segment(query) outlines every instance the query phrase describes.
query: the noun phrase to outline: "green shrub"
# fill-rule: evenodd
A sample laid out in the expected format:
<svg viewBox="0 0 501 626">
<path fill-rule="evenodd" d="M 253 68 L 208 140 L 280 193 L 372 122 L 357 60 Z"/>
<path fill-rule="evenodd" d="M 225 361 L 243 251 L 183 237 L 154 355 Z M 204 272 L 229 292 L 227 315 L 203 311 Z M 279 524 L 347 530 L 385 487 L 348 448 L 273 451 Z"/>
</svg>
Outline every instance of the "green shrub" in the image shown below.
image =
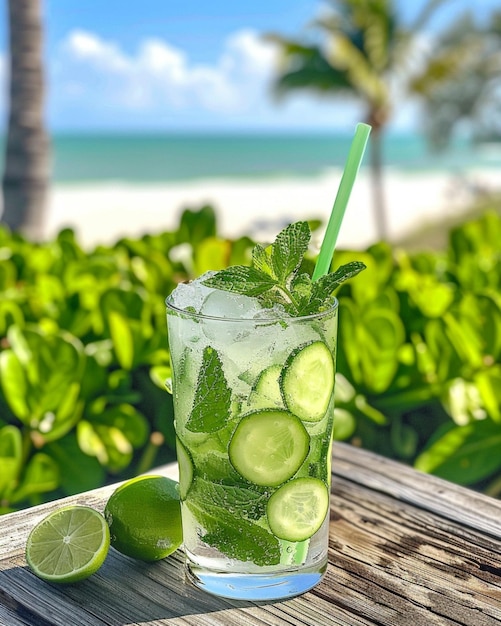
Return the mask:
<svg viewBox="0 0 501 626">
<path fill-rule="evenodd" d="M 72 231 L 64 229 L 54 241 L 38 245 L 0 228 L 0 513 L 132 476 L 174 458 L 173 406 L 164 384 L 170 373 L 164 300 L 176 284 L 208 270 L 248 262 L 253 241 L 246 237 L 231 242 L 218 236 L 214 210 L 205 206 L 200 211 L 184 211 L 177 231 L 120 240 L 112 247 L 100 246 L 88 253 L 79 246 Z M 501 219 L 493 212 L 453 230 L 446 252 L 409 255 L 380 242 L 364 252 L 337 251 L 334 266 L 356 259 L 366 262 L 367 270 L 339 289 L 340 315 L 335 436 L 460 483 L 498 494 L 501 481 L 501 274 L 500 263 Z"/>
<path fill-rule="evenodd" d="M 210 267 L 247 262 L 252 243 L 247 237 L 231 242 L 217 237 L 214 211 L 208 206 L 198 211 L 184 211 L 178 232 L 120 240 L 112 247 L 100 246 L 90 252 L 83 252 L 71 230 L 63 230 L 55 240 L 44 244 L 35 244 L 5 230 L 0 231 L 0 513 L 45 500 L 86 490 L 148 470 L 154 465 L 174 459 L 174 439 L 172 401 L 165 388 L 170 369 L 164 299 L 179 281 L 188 279 Z"/>
<path fill-rule="evenodd" d="M 444 253 L 421 253 L 412 256 L 383 244 L 372 246 L 365 254 L 346 252 L 336 255 L 336 263 L 341 264 L 356 257 L 366 262 L 368 269 L 341 289 L 338 295 L 340 303 L 337 403 L 340 420 L 345 422 L 344 435 L 354 443 L 394 458 L 413 463 L 415 467 L 461 484 L 477 487 L 497 495 L 501 488 L 501 267 L 500 259 L 501 220 L 497 214 L 488 212 L 481 218 L 451 230 L 449 247 Z"/>
</svg>

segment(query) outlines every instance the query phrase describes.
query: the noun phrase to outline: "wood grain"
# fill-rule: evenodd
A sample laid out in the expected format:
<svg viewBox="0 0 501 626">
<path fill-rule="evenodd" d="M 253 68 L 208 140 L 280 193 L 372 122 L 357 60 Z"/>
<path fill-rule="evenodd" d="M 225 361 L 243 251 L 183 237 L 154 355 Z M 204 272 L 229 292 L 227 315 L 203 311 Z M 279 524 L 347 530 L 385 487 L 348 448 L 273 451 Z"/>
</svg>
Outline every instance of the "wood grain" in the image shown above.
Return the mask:
<svg viewBox="0 0 501 626">
<path fill-rule="evenodd" d="M 93 626 L 158 625 L 325 626 L 492 626 L 501 624 L 501 502 L 437 479 L 375 455 L 346 445 L 336 444 L 334 448 L 329 557 L 329 567 L 325 578 L 313 591 L 288 601 L 264 604 L 236 602 L 213 597 L 197 589 L 185 580 L 181 552 L 156 564 L 145 564 L 134 561 L 112 550 L 102 569 L 88 580 L 73 586 L 54 586 L 38 581 L 27 568 L 24 558 L 24 543 L 32 526 L 51 510 L 61 505 L 61 501 L 0 517 L 0 626 Z M 64 500 L 89 504 L 101 510 L 115 486 L 111 486 Z M 175 477 L 177 468 L 168 465 L 157 472 Z"/>
</svg>

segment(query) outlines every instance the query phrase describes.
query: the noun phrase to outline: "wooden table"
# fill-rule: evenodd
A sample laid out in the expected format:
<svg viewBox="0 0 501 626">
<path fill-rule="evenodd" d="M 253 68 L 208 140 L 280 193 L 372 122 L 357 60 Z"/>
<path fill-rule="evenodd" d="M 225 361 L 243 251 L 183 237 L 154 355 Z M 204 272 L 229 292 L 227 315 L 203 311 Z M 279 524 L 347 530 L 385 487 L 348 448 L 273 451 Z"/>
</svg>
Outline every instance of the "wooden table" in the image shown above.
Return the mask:
<svg viewBox="0 0 501 626">
<path fill-rule="evenodd" d="M 483 626 L 501 624 L 501 502 L 426 475 L 376 455 L 342 444 L 335 444 L 334 451 L 329 560 L 330 564 L 324 580 L 311 592 L 287 601 L 264 604 L 237 602 L 217 598 L 200 591 L 185 580 L 181 552 L 154 565 L 136 562 L 112 550 L 101 570 L 89 579 L 74 586 L 53 586 L 38 580 L 27 568 L 24 557 L 24 543 L 32 526 L 50 511 L 61 505 L 60 501 L 0 517 L 0 622 L 1 626 L 195 625 L 273 626 L 277 625 L 396 626 Z M 69 498 L 63 502 L 85 503 L 101 510 L 113 487 L 108 487 Z M 160 472 L 175 476 L 176 466 L 166 466 Z"/>
</svg>

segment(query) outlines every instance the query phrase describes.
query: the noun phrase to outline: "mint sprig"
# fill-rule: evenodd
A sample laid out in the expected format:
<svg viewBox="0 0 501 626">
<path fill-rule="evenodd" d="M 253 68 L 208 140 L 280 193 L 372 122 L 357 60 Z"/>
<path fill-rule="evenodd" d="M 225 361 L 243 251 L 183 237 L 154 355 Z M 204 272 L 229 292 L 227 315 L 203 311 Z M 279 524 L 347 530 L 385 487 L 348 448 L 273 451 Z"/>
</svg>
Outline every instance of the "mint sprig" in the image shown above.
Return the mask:
<svg viewBox="0 0 501 626">
<path fill-rule="evenodd" d="M 282 305 L 289 315 L 296 317 L 312 314 L 322 311 L 329 303 L 336 288 L 344 282 L 360 273 L 366 266 L 360 262 L 351 262 L 340 267 L 334 272 L 321 277 L 314 282 L 308 273 L 300 273 L 305 255 L 308 249 L 311 236 L 310 228 L 307 222 L 302 221 L 291 224 L 279 233 L 274 243 L 266 247 L 257 244 L 252 251 L 252 261 L 250 266 L 232 266 L 218 272 L 213 276 L 203 281 L 206 286 L 252 297 L 257 297 L 264 308 L 270 308 L 277 304 Z"/>
</svg>

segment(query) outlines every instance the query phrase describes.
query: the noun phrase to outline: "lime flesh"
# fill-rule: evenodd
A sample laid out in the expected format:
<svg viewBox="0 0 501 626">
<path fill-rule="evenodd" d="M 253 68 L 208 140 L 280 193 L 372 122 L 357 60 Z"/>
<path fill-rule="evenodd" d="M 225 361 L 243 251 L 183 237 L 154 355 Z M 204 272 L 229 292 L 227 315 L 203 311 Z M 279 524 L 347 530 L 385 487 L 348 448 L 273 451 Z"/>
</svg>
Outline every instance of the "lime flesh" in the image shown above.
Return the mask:
<svg viewBox="0 0 501 626">
<path fill-rule="evenodd" d="M 110 543 L 109 529 L 103 516 L 97 511 L 89 507 L 76 505 L 62 508 L 48 515 L 34 527 L 28 538 L 26 548 L 26 558 L 29 566 L 35 575 L 48 582 L 63 583 L 72 583 L 86 579 L 100 568 L 107 555 Z"/>
</svg>

